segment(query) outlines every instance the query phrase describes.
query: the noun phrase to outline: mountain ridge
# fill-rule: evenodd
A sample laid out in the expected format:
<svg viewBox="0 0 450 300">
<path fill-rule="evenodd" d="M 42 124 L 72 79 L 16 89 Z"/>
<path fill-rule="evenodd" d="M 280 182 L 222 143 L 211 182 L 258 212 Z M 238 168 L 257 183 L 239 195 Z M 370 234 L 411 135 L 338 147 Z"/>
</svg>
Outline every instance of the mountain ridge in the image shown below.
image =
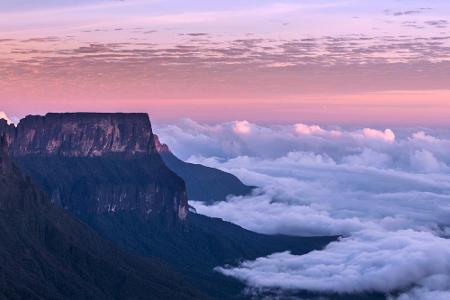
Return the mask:
<svg viewBox="0 0 450 300">
<path fill-rule="evenodd" d="M 189 200 L 201 201 L 210 204 L 221 201 L 226 201 L 229 196 L 244 196 L 250 194 L 255 187 L 246 185 L 237 177 L 231 174 L 215 168 L 209 167 L 199 164 L 188 163 L 180 159 L 174 154 L 170 150 L 169 146 L 160 142 L 158 135 L 155 134 L 155 147 L 163 160 L 168 167 L 185 181 Z"/>
</svg>

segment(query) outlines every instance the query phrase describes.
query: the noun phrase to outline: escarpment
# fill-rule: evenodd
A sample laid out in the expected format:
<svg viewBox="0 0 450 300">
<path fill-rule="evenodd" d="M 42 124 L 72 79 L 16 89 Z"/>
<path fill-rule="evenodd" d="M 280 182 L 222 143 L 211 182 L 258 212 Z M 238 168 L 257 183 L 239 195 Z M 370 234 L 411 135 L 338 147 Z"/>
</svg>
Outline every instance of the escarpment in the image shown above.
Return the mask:
<svg viewBox="0 0 450 300">
<path fill-rule="evenodd" d="M 17 127 L 0 123 L 0 133 L 6 133 L 11 155 L 24 172 L 49 195 L 51 201 L 75 214 L 87 217 L 103 214 L 117 214 L 123 212 L 132 212 L 140 216 L 157 218 L 167 224 L 176 224 L 187 218 L 188 206 L 184 181 L 165 166 L 156 149 L 151 124 L 147 114 L 118 113 L 50 113 L 44 116 L 28 116 L 20 121 Z"/>
</svg>

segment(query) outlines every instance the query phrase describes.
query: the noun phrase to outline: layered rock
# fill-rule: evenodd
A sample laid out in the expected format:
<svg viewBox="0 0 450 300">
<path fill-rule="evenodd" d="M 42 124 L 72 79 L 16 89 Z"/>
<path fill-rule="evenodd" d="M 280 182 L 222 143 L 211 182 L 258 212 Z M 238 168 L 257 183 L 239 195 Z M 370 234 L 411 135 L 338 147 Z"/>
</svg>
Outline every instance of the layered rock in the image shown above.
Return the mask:
<svg viewBox="0 0 450 300">
<path fill-rule="evenodd" d="M 50 113 L 45 116 L 29 116 L 20 121 L 17 131 L 17 141 L 14 145 L 14 155 L 23 155 L 35 154 L 42 155 L 57 155 L 65 157 L 97 157 L 112 154 L 119 154 L 131 156 L 138 154 L 151 154 L 155 152 L 154 148 L 152 128 L 147 114 L 127 114 L 69 113 L 60 114 Z"/>
<path fill-rule="evenodd" d="M 90 216 L 98 214 L 114 214 L 131 211 L 142 216 L 159 218 L 166 223 L 174 224 L 185 219 L 188 211 L 187 197 L 183 180 L 167 168 L 156 150 L 151 124 L 147 114 L 71 113 L 58 114 L 52 113 L 45 116 L 29 116 L 20 121 L 15 131 L 8 130 L 8 134 L 13 156 L 22 169 L 50 196 L 51 201 L 80 216 Z"/>
</svg>

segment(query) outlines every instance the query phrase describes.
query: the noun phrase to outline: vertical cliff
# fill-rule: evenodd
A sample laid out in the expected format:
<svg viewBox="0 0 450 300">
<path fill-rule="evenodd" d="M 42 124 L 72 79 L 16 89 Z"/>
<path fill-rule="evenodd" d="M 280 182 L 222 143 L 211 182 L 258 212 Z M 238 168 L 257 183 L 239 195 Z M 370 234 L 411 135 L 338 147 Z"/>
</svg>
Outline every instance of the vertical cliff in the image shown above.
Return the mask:
<svg viewBox="0 0 450 300">
<path fill-rule="evenodd" d="M 16 133 L 16 127 L 12 124 L 8 124 L 6 120 L 4 119 L 0 119 L 0 136 L 4 136 L 8 145 L 12 144 L 14 142 Z"/>
<path fill-rule="evenodd" d="M 57 155 L 63 157 L 99 157 L 111 154 L 119 154 L 125 156 L 142 155 L 150 155 L 156 153 L 154 146 L 152 128 L 147 114 L 132 114 L 68 113 L 59 114 L 50 113 L 45 116 L 29 116 L 20 121 L 17 130 L 17 138 L 13 150 L 15 155 L 20 156 L 33 154 L 44 155 Z"/>
<path fill-rule="evenodd" d="M 45 116 L 29 116 L 20 121 L 12 138 L 12 155 L 23 170 L 41 187 L 49 194 L 51 201 L 80 216 L 89 216 L 101 214 L 115 214 L 123 212 L 132 212 L 140 216 L 158 218 L 165 223 L 175 224 L 185 219 L 188 211 L 187 197 L 183 180 L 167 168 L 156 150 L 151 124 L 147 114 L 73 113 L 56 114 L 52 113 Z"/>
</svg>

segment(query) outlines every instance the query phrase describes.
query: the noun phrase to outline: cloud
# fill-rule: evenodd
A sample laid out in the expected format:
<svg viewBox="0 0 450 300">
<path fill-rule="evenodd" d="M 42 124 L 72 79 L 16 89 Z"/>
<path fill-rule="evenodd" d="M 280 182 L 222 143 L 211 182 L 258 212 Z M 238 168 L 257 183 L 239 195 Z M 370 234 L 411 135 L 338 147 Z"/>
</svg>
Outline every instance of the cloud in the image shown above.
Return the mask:
<svg viewBox="0 0 450 300">
<path fill-rule="evenodd" d="M 378 130 L 367 128 L 366 128 L 362 130 L 363 135 L 366 137 L 371 138 L 375 138 L 382 139 L 386 141 L 391 142 L 395 141 L 395 135 L 393 131 L 389 129 L 387 129 L 383 132 Z"/>
<path fill-rule="evenodd" d="M 237 121 L 234 126 L 233 129 L 235 133 L 240 134 L 250 134 L 251 132 L 251 126 L 249 122 L 247 121 Z"/>
<path fill-rule="evenodd" d="M 230 196 L 227 201 L 209 205 L 196 201 L 190 201 L 199 213 L 221 218 L 258 232 L 272 234 L 279 233 L 298 236 L 323 235 L 344 235 L 342 239 L 329 245 L 326 249 L 299 256 L 288 253 L 280 253 L 230 266 L 218 266 L 218 271 L 246 282 L 257 297 L 268 290 L 285 291 L 290 295 L 296 290 L 307 290 L 322 294 L 379 292 L 388 294 L 391 300 L 444 299 L 450 294 L 449 238 L 450 234 L 450 175 L 448 167 L 450 163 L 450 131 L 446 129 L 408 128 L 348 128 L 302 124 L 263 126 L 246 122 L 230 122 L 212 125 L 201 124 L 186 119 L 179 125 L 174 124 L 156 129 L 162 139 L 194 163 L 200 163 L 234 173 L 247 184 L 260 187 L 252 195 L 236 197 Z M 244 135 L 236 130 L 236 123 L 251 129 Z"/>
<path fill-rule="evenodd" d="M 392 293 L 407 290 L 412 286 L 431 286 L 448 288 L 450 276 L 450 240 L 437 237 L 431 233 L 406 230 L 392 232 L 376 231 L 367 230 L 359 232 L 338 242 L 334 242 L 327 246 L 324 250 L 312 252 L 301 256 L 293 255 L 287 252 L 275 254 L 249 262 L 245 262 L 236 267 L 216 268 L 223 274 L 241 279 L 252 287 L 294 289 L 331 293 L 354 293 L 373 292 Z M 402 295 L 399 299 L 405 299 L 406 295 Z M 440 279 L 446 279 L 446 281 L 436 282 Z"/>
<path fill-rule="evenodd" d="M 0 119 L 2 119 L 6 120 L 8 124 L 12 124 L 13 122 L 6 114 L 5 112 L 1 112 L 0 110 Z"/>
<path fill-rule="evenodd" d="M 172 99 L 241 99 L 245 98 L 278 99 L 274 115 L 283 109 L 283 116 L 296 113 L 295 108 L 308 118 L 308 105 L 299 105 L 308 101 L 303 100 L 299 103 L 279 103 L 279 99 L 285 97 L 298 99 L 313 95 L 340 95 L 398 90 L 446 90 L 450 85 L 448 53 L 450 39 L 446 36 L 438 34 L 429 37 L 352 35 L 307 37 L 301 36 L 283 39 L 276 39 L 258 35 L 254 38 L 205 32 L 209 36 L 190 36 L 189 41 L 177 31 L 169 33 L 158 26 L 133 23 L 103 27 L 96 24 L 69 32 L 70 36 L 35 36 L 8 41 L 6 47 L 10 50 L 2 54 L 3 59 L 0 63 L 2 75 L 2 87 L 0 97 L 14 100 L 39 97 L 51 102 L 55 99 L 84 99 L 101 97 L 107 99 L 147 99 L 151 100 Z M 335 106 L 329 101 L 324 101 L 318 115 L 325 119 L 323 113 L 333 118 Z M 438 100 L 434 91 L 433 100 L 421 99 L 426 107 L 424 113 L 431 109 L 436 112 L 435 104 Z M 201 21 L 194 16 L 174 17 L 178 22 Z M 368 102 L 403 103 L 405 95 L 391 101 L 380 99 Z M 370 111 L 371 118 L 380 111 L 376 105 Z M 173 39 L 171 43 L 161 42 L 162 37 Z M 98 35 L 103 36 L 94 43 L 92 38 Z M 144 30 L 136 30 L 134 26 L 144 26 Z M 268 105 L 266 101 L 261 101 L 261 105 Z M 349 106 L 347 98 L 343 103 Z M 363 100 L 372 95 L 364 95 Z M 60 86 L 68 87 L 61 91 Z M 53 20 L 46 17 L 41 20 Z M 414 109 L 413 116 L 418 117 Z M 259 114 L 248 108 L 255 115 Z M 256 104 L 254 110 L 260 109 Z M 19 35 L 11 34 L 12 38 Z M 143 32 L 155 33 L 150 35 Z"/>
<path fill-rule="evenodd" d="M 316 125 L 310 126 L 303 124 L 299 123 L 294 125 L 295 127 L 295 132 L 301 135 L 309 135 L 316 134 L 324 132 L 321 127 Z"/>
<path fill-rule="evenodd" d="M 425 24 L 431 26 L 438 28 L 443 29 L 447 28 L 449 23 L 447 20 L 431 20 L 429 21 L 425 21 Z"/>
<path fill-rule="evenodd" d="M 450 191 L 450 176 L 442 174 L 421 174 L 384 168 L 391 163 L 391 158 L 364 149 L 360 157 L 353 156 L 338 164 L 330 156 L 301 152 L 292 152 L 278 159 L 260 159 L 248 157 L 238 157 L 225 162 L 214 159 L 191 159 L 191 162 L 200 163 L 230 171 L 242 179 L 245 183 L 262 187 L 254 195 L 246 197 L 231 197 L 228 201 L 209 206 L 196 201 L 190 202 L 200 213 L 222 218 L 252 230 L 268 234 L 281 233 L 295 235 L 331 235 L 342 234 L 347 235 L 366 228 L 379 228 L 383 230 L 394 230 L 412 228 L 420 230 L 426 228 L 431 231 L 438 231 L 449 226 L 450 210 L 447 196 Z M 377 161 L 376 157 L 382 157 L 383 161 Z"/>
<path fill-rule="evenodd" d="M 445 163 L 438 161 L 434 154 L 427 150 L 417 150 L 410 156 L 412 167 L 419 171 L 429 173 L 437 172 L 448 169 L 448 167 Z"/>
<path fill-rule="evenodd" d="M 164 141 L 169 144 L 175 153 L 185 159 L 193 155 L 208 157 L 232 158 L 239 156 L 251 156 L 261 158 L 276 158 L 284 156 L 290 152 L 312 152 L 318 154 L 325 154 L 332 158 L 338 163 L 351 160 L 359 160 L 362 164 L 362 159 L 369 159 L 371 155 L 382 154 L 374 159 L 391 160 L 391 164 L 385 166 L 394 169 L 413 169 L 419 167 L 410 158 L 417 151 L 426 150 L 432 153 L 437 160 L 446 164 L 450 163 L 450 154 L 446 150 L 450 145 L 450 139 L 437 137 L 425 132 L 423 128 L 415 129 L 395 129 L 353 128 L 348 129 L 332 126 L 322 126 L 299 123 L 292 125 L 262 126 L 245 121 L 228 122 L 216 125 L 201 124 L 187 119 L 168 126 L 157 126 L 157 130 Z M 246 138 L 242 139 L 238 133 L 243 133 L 239 130 L 245 130 Z M 400 140 L 397 135 L 401 136 Z"/>
</svg>

